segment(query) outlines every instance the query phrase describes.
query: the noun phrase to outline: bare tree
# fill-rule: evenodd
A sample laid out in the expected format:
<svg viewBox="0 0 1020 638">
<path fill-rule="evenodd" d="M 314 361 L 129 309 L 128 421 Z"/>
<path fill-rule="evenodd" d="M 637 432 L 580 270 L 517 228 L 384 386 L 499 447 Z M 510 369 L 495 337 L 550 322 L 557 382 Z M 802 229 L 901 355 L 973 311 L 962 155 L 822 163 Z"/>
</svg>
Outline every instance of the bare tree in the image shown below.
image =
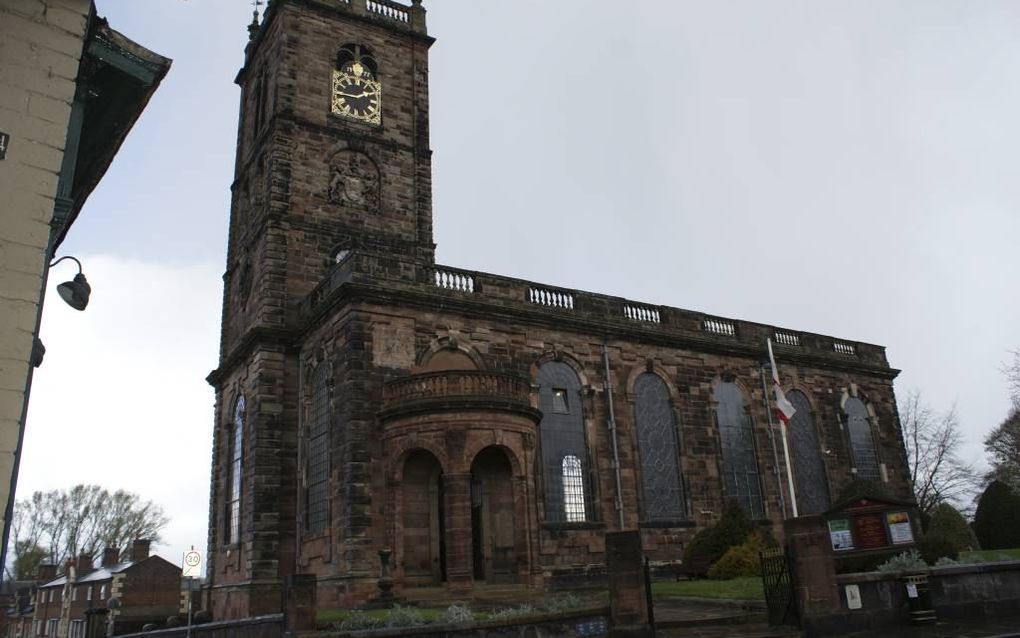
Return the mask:
<svg viewBox="0 0 1020 638">
<path fill-rule="evenodd" d="M 1020 410 L 1020 349 L 1011 350 L 1012 361 L 1003 365 L 1002 371 L 1006 377 L 1013 406 L 1013 412 Z"/>
<path fill-rule="evenodd" d="M 44 562 L 59 565 L 70 559 L 85 554 L 95 556 L 106 547 L 126 548 L 132 540 L 143 538 L 157 544 L 161 541 L 160 532 L 169 522 L 161 507 L 150 501 L 142 501 L 138 495 L 120 490 L 113 493 L 97 485 L 78 485 L 68 490 L 57 490 L 33 493 L 29 498 L 16 503 L 12 520 L 11 541 L 12 571 L 25 577 L 32 576 L 39 563 Z"/>
<path fill-rule="evenodd" d="M 954 405 L 945 413 L 938 413 L 925 403 L 919 390 L 909 392 L 899 407 L 899 411 L 913 491 L 920 510 L 929 515 L 938 504 L 945 502 L 953 503 L 959 508 L 968 504 L 979 483 L 980 477 L 974 466 L 960 458 L 959 451 L 964 439 Z"/>
</svg>

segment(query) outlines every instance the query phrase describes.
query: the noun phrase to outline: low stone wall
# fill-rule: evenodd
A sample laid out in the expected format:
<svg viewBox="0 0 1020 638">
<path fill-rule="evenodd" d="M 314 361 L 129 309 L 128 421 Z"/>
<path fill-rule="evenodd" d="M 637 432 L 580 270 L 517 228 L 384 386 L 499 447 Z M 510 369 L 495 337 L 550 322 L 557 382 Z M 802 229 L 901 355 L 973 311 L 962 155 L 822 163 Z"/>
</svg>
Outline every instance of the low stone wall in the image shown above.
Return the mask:
<svg viewBox="0 0 1020 638">
<path fill-rule="evenodd" d="M 191 626 L 191 638 L 278 638 L 284 634 L 284 614 L 273 614 L 238 620 L 213 622 Z M 187 626 L 162 629 L 146 632 L 122 635 L 118 638 L 185 638 L 187 634 Z"/>
<path fill-rule="evenodd" d="M 993 563 L 957 565 L 927 569 L 931 602 L 939 618 L 959 620 L 1020 615 L 1020 561 L 1006 561 Z M 839 575 L 836 579 L 841 598 L 841 611 L 824 616 L 805 618 L 803 627 L 807 636 L 837 635 L 854 632 L 871 631 L 909 625 L 910 617 L 906 587 L 904 579 L 908 572 L 868 572 L 864 573 Z M 856 585 L 860 590 L 861 609 L 849 609 L 846 594 L 847 585 Z"/>
<path fill-rule="evenodd" d="M 502 638 L 591 638 L 607 636 L 610 628 L 610 609 L 590 609 L 572 613 L 550 614 L 523 619 L 477 622 L 470 626 L 454 625 L 426 625 L 422 626 L 347 632 L 343 631 L 300 632 L 293 634 L 295 638 Z"/>
</svg>

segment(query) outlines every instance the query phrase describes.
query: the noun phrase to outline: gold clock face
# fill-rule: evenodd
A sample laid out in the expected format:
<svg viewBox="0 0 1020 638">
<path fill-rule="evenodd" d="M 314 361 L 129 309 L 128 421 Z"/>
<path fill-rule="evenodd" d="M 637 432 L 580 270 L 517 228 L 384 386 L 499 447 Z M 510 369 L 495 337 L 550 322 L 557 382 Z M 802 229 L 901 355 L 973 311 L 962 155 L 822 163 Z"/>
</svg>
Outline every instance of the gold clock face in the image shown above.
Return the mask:
<svg viewBox="0 0 1020 638">
<path fill-rule="evenodd" d="M 381 124 L 381 85 L 361 63 L 356 62 L 333 72 L 332 101 L 332 113 L 372 124 Z"/>
</svg>

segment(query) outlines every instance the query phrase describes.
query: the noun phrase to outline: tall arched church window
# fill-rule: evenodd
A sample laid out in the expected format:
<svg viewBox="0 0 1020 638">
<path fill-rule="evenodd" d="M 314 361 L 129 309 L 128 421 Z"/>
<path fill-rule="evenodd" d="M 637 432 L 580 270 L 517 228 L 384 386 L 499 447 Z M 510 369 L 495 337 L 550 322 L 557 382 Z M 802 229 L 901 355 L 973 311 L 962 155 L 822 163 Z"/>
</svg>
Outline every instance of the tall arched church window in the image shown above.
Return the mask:
<svg viewBox="0 0 1020 638">
<path fill-rule="evenodd" d="M 565 363 L 552 361 L 541 365 L 537 377 L 539 388 L 540 406 L 543 416 L 540 428 L 540 438 L 542 450 L 543 479 L 545 491 L 545 519 L 551 522 L 577 522 L 589 520 L 590 487 L 587 472 L 587 450 L 581 406 L 581 385 L 576 373 Z"/>
<path fill-rule="evenodd" d="M 311 406 L 309 420 L 306 468 L 307 485 L 306 524 L 309 533 L 322 532 L 328 525 L 329 510 L 328 503 L 329 453 L 330 424 L 329 367 L 325 361 L 317 366 L 312 374 Z"/>
<path fill-rule="evenodd" d="M 228 478 L 226 522 L 227 543 L 236 543 L 240 541 L 240 530 L 241 498 L 243 475 L 243 448 L 246 413 L 245 399 L 243 395 L 237 398 L 234 408 L 229 440 L 229 454 L 230 466 Z"/>
<path fill-rule="evenodd" d="M 345 44 L 338 53 L 335 68 L 333 72 L 331 110 L 336 115 L 372 124 L 379 124 L 381 120 L 381 96 L 382 88 L 378 74 L 378 65 L 368 48 L 357 44 Z"/>
<path fill-rule="evenodd" d="M 877 482 L 881 480 L 878 455 L 872 431 L 867 408 L 863 401 L 856 397 L 849 397 L 844 406 L 853 459 L 859 479 Z"/>
<path fill-rule="evenodd" d="M 753 433 L 752 420 L 747 412 L 745 398 L 739 387 L 734 382 L 721 382 L 715 387 L 714 398 L 721 445 L 721 463 L 723 494 L 724 498 L 736 500 L 748 515 L 754 519 L 764 518 L 764 509 Z"/>
<path fill-rule="evenodd" d="M 685 518 L 684 498 L 680 472 L 676 426 L 667 386 L 656 374 L 642 373 L 634 383 L 635 403 L 635 417 L 639 451 L 642 493 L 642 519 L 648 521 L 661 521 L 680 520 Z"/>
<path fill-rule="evenodd" d="M 824 462 L 810 403 L 805 394 L 796 390 L 785 394 L 796 410 L 789 424 L 789 438 L 793 457 L 792 462 L 795 481 L 798 513 L 802 515 L 821 513 L 828 509 L 830 502 Z"/>
</svg>

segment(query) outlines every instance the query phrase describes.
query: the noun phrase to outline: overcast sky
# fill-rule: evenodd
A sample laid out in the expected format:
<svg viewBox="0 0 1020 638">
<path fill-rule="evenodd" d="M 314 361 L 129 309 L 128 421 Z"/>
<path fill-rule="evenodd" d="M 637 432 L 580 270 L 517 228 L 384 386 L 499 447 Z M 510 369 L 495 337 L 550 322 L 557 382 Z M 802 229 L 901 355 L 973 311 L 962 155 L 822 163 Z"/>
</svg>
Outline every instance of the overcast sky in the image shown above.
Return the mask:
<svg viewBox="0 0 1020 638">
<path fill-rule="evenodd" d="M 1008 412 L 1007 389 L 999 368 L 1020 341 L 1019 253 L 1014 248 L 1020 229 L 1020 3 L 1008 1 L 748 1 L 434 0 L 425 2 L 432 36 L 431 79 L 435 235 L 440 263 L 885 345 L 901 397 L 915 387 L 940 411 L 955 403 L 967 435 L 966 458 L 983 459 L 981 440 Z M 203 379 L 217 364 L 219 320 L 238 104 L 233 78 L 240 65 L 252 8 L 241 0 L 95 0 L 113 28 L 175 62 L 60 251 L 81 257 L 94 292 L 88 311 L 79 314 L 58 301 L 51 287 L 75 273 L 64 263 L 54 272 L 41 335 L 49 350 L 34 387 L 18 495 L 87 481 L 132 490 L 163 505 L 172 517 L 160 554 L 177 563 L 184 548 L 206 545 L 213 393 Z"/>
</svg>

